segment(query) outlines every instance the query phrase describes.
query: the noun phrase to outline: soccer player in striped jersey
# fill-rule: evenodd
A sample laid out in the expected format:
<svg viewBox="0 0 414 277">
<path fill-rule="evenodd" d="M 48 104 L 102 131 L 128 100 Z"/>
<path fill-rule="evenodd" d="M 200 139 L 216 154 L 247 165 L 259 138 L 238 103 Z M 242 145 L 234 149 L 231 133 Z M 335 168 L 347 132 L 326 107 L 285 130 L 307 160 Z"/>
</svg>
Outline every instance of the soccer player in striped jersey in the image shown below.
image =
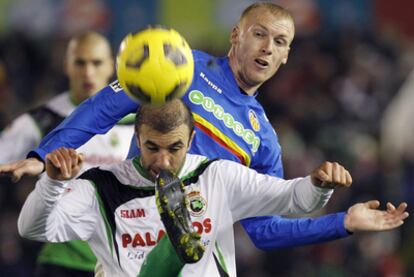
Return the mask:
<svg viewBox="0 0 414 277">
<path fill-rule="evenodd" d="M 64 62 L 64 69 L 69 81 L 69 89 L 53 98 L 43 105 L 33 109 L 15 119 L 0 135 L 0 164 L 24 158 L 28 151 L 37 146 L 43 137 L 63 121 L 83 101 L 107 85 L 114 72 L 114 65 L 111 48 L 106 38 L 95 32 L 85 32 L 74 37 L 69 41 Z M 38 258 L 38 263 L 35 276 L 93 276 L 96 262 L 96 258 L 86 243 L 81 241 L 74 241 L 62 244 L 55 244 L 49 243 L 44 245 Z M 128 152 L 130 137 L 134 134 L 133 121 L 126 118 L 114 126 L 107 134 L 95 136 L 78 150 L 87 154 L 82 170 L 108 163 L 112 163 L 124 160 Z"/>
<path fill-rule="evenodd" d="M 203 257 L 196 263 L 183 265 L 182 276 L 222 276 L 219 272 L 225 272 L 230 276 L 236 276 L 233 224 L 243 218 L 260 215 L 281 214 L 294 214 L 313 211 L 326 204 L 333 191 L 332 187 L 349 186 L 352 181 L 348 171 L 338 164 L 326 162 L 312 172 L 309 177 L 285 180 L 273 176 L 260 174 L 236 162 L 225 160 L 209 160 L 205 156 L 186 154 L 194 136 L 192 116 L 190 110 L 179 100 L 174 100 L 161 107 L 143 106 L 138 110 L 135 124 L 136 140 L 142 153 L 134 158 L 114 165 L 104 166 L 86 171 L 77 180 L 67 181 L 77 175 L 82 159 L 73 149 L 59 148 L 46 156 L 46 169 L 47 175 L 40 179 L 26 201 L 19 217 L 18 225 L 20 234 L 27 238 L 43 241 L 58 242 L 79 239 L 87 241 L 97 256 L 101 268 L 97 275 L 101 276 L 137 276 L 145 257 L 155 246 L 165 232 L 156 205 L 154 183 L 157 175 L 163 170 L 168 170 L 178 175 L 185 184 L 185 192 L 192 201 L 197 200 L 197 204 L 190 211 L 192 220 L 201 236 L 205 249 Z M 162 263 L 158 266 L 169 266 Z"/>
</svg>

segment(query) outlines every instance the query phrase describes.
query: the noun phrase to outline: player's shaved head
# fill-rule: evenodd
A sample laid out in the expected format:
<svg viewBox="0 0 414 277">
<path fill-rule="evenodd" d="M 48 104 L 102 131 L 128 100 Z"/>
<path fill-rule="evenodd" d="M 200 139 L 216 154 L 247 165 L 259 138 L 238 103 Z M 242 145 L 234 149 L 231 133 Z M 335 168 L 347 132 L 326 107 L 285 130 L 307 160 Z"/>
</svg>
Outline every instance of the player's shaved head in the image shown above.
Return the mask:
<svg viewBox="0 0 414 277">
<path fill-rule="evenodd" d="M 178 99 L 174 99 L 161 106 L 145 105 L 140 106 L 136 114 L 135 128 L 137 135 L 141 127 L 144 124 L 159 132 L 164 134 L 169 132 L 175 129 L 184 124 L 188 126 L 191 135 L 194 128 L 194 120 L 190 110 L 182 101 Z"/>
<path fill-rule="evenodd" d="M 278 5 L 271 2 L 258 2 L 249 6 L 243 11 L 239 20 L 239 25 L 240 23 L 241 25 L 245 18 L 257 12 L 260 12 L 260 10 L 266 10 L 273 14 L 275 16 L 280 19 L 287 19 L 293 22 L 294 22 L 294 20 L 290 12 L 286 9 Z"/>
<path fill-rule="evenodd" d="M 71 38 L 68 44 L 67 50 L 66 53 L 66 57 L 71 54 L 71 52 L 75 50 L 78 47 L 84 45 L 100 45 L 105 51 L 108 55 L 108 57 L 112 57 L 112 52 L 111 47 L 107 39 L 102 35 L 96 32 L 92 31 L 88 31 L 81 33 Z"/>
</svg>

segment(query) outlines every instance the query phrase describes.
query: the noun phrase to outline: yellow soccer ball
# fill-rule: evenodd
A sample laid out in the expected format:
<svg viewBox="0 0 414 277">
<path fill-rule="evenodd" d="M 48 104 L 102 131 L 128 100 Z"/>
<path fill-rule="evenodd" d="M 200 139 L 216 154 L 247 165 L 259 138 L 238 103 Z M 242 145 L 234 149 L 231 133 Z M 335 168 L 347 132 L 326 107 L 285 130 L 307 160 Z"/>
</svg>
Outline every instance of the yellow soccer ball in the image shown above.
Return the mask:
<svg viewBox="0 0 414 277">
<path fill-rule="evenodd" d="M 159 27 L 151 27 L 137 33 L 128 34 L 122 41 L 117 57 L 117 77 L 120 84 L 124 90 L 131 98 L 144 104 L 152 104 L 157 105 L 162 104 L 174 98 L 180 97 L 186 92 L 192 81 L 194 73 L 194 62 L 191 49 L 186 41 L 176 30 Z"/>
</svg>

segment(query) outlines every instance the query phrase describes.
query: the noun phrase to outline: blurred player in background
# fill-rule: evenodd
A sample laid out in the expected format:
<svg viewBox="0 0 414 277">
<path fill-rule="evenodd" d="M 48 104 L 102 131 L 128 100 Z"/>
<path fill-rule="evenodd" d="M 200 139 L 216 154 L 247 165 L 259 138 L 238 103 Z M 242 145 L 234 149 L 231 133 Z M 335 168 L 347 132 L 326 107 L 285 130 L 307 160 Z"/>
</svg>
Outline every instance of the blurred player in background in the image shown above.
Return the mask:
<svg viewBox="0 0 414 277">
<path fill-rule="evenodd" d="M 246 165 L 260 173 L 283 177 L 282 157 L 277 135 L 266 116 L 262 106 L 256 99 L 259 87 L 276 73 L 280 66 L 287 62 L 291 44 L 295 31 L 293 19 L 290 13 L 283 8 L 270 2 L 258 2 L 245 9 L 237 25 L 233 29 L 230 36 L 231 46 L 228 56 L 219 58 L 200 51 L 193 50 L 195 65 L 194 80 L 187 93 L 183 96 L 183 100 L 191 109 L 196 121 L 195 126 L 196 134 L 190 149 L 190 153 L 200 154 L 212 158 L 220 158 L 234 161 Z M 131 100 L 123 91 L 116 81 L 95 96 L 85 102 L 66 120 L 43 140 L 39 148 L 29 154 L 28 159 L 0 166 L 0 172 L 11 172 L 17 180 L 24 174 L 38 175 L 43 169 L 46 154 L 62 146 L 77 148 L 87 141 L 95 134 L 105 133 L 120 119 L 131 112 L 135 112 L 139 104 Z M 344 212 L 313 219 L 286 219 L 279 217 L 261 217 L 243 220 L 242 224 L 256 247 L 266 250 L 321 242 L 348 236 L 345 226 L 346 213 Z M 138 150 L 134 141 L 130 157 L 135 156 Z"/>
<path fill-rule="evenodd" d="M 28 151 L 39 144 L 42 138 L 59 124 L 83 101 L 107 85 L 114 72 L 114 63 L 109 42 L 101 35 L 95 32 L 86 32 L 71 39 L 68 44 L 64 64 L 64 69 L 69 81 L 69 90 L 55 97 L 45 104 L 18 117 L 0 134 L 0 164 L 24 158 Z M 37 276 L 93 276 L 96 259 L 92 252 L 86 243 L 78 241 L 62 244 L 47 244 L 42 248 L 38 260 Z M 133 120 L 126 119 L 113 127 L 107 134 L 96 136 L 78 150 L 86 154 L 82 170 L 102 164 L 113 163 L 124 159 L 127 155 L 131 136 L 133 132 Z"/>
</svg>

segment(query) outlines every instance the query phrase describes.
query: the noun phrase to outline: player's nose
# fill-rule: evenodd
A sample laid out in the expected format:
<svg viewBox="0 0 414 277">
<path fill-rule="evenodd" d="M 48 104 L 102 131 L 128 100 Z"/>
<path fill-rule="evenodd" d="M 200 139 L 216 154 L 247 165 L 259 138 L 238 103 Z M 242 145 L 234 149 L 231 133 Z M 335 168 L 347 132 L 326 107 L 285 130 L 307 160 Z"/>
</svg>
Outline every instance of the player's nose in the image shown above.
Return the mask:
<svg viewBox="0 0 414 277">
<path fill-rule="evenodd" d="M 170 161 L 170 156 L 166 153 L 162 151 L 157 155 L 155 165 L 161 170 L 165 170 L 170 169 L 171 162 Z"/>
<path fill-rule="evenodd" d="M 266 39 L 262 41 L 261 50 L 261 52 L 267 55 L 271 55 L 272 53 L 272 40 L 268 39 Z"/>
<path fill-rule="evenodd" d="M 94 76 L 95 72 L 95 68 L 93 64 L 88 63 L 86 64 L 85 65 L 83 69 L 83 75 L 88 78 L 90 78 Z"/>
</svg>

